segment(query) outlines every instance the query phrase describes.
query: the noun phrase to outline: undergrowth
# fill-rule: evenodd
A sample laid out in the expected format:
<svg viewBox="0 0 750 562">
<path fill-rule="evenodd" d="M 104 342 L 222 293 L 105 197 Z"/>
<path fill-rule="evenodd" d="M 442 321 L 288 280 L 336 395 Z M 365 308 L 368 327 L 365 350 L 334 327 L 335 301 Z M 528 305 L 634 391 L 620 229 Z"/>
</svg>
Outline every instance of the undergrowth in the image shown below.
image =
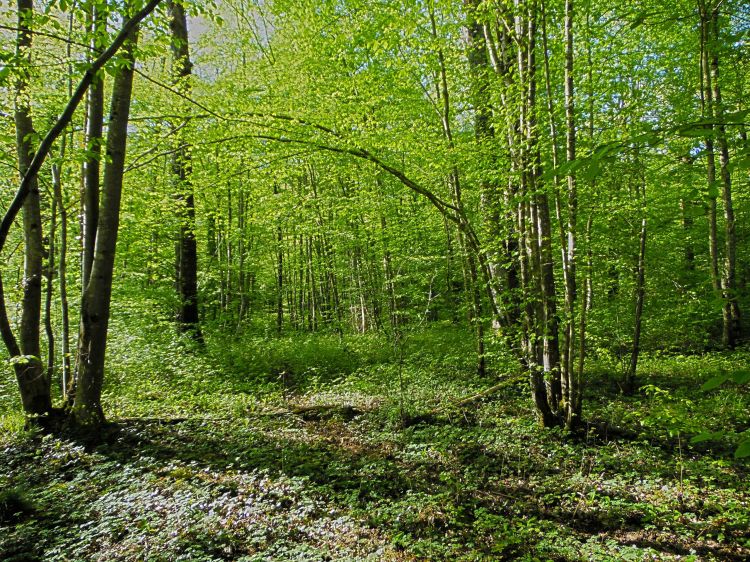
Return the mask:
<svg viewBox="0 0 750 562">
<path fill-rule="evenodd" d="M 748 352 L 699 356 L 645 354 L 641 363 L 640 394 L 629 398 L 618 393 L 616 369 L 606 357 L 592 359 L 588 373 L 584 431 L 576 435 L 541 429 L 534 419 L 526 379 L 506 356 L 491 356 L 492 376 L 484 380 L 474 374 L 471 335 L 445 324 L 409 333 L 395 345 L 389 336 L 288 335 L 277 337 L 208 332 L 205 350 L 173 336 L 166 321 L 132 329 L 132 318 L 113 322 L 104 408 L 117 429 L 99 446 L 25 430 L 11 383 L 0 385 L 0 558 L 4 560 L 245 560 L 742 560 L 750 556 L 748 461 L 734 458 L 737 442 L 747 434 L 750 405 L 746 386 L 725 386 L 703 393 L 700 386 L 715 373 L 748 368 Z M 505 382 L 497 392 L 464 408 L 454 404 L 500 381 Z M 294 411 L 318 405 L 324 407 L 312 418 Z M 712 431 L 711 438 L 691 444 L 692 436 Z M 341 406 L 351 407 L 352 416 L 342 416 Z"/>
</svg>

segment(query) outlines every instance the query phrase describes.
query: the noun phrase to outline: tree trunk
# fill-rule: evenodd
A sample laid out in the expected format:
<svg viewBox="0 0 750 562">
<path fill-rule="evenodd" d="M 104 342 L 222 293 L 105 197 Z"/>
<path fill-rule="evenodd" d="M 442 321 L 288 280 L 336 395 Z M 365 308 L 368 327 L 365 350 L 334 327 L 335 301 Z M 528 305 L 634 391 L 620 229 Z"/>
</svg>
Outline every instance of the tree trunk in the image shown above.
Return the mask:
<svg viewBox="0 0 750 562">
<path fill-rule="evenodd" d="M 732 197 L 731 175 L 729 169 L 729 155 L 719 75 L 719 58 L 717 46 L 719 41 L 719 3 L 712 11 L 708 45 L 711 60 L 710 67 L 712 94 L 711 98 L 714 105 L 713 116 L 717 121 L 715 128 L 720 160 L 721 193 L 724 212 L 724 223 L 725 245 L 724 266 L 722 274 L 722 285 L 724 302 L 723 311 L 723 345 L 728 348 L 733 348 L 741 336 L 741 322 L 739 305 L 737 298 L 736 275 L 736 234 L 734 209 Z"/>
<path fill-rule="evenodd" d="M 40 208 L 40 196 L 37 179 L 36 175 L 29 181 L 28 194 L 23 204 L 24 241 L 25 245 L 22 311 L 20 329 L 20 353 L 25 356 L 24 360 L 14 364 L 25 412 L 29 414 L 43 414 L 51 410 L 51 398 L 50 381 L 45 374 L 41 360 L 40 339 L 40 328 L 43 264 L 42 226 Z M 22 179 L 29 171 L 34 153 L 33 138 L 35 134 L 30 108 L 29 74 L 31 59 L 33 4 L 32 0 L 17 0 L 18 24 L 16 57 L 21 67 L 15 86 L 15 108 L 16 142 L 20 174 Z"/>
<path fill-rule="evenodd" d="M 277 219 L 276 238 L 277 245 L 276 262 L 276 279 L 277 283 L 276 306 L 276 331 L 278 335 L 282 334 L 284 313 L 283 306 L 284 272 L 284 260 L 283 243 L 284 239 L 280 219 Z M 277 184 L 274 184 L 274 195 L 278 195 L 279 192 Z"/>
<path fill-rule="evenodd" d="M 729 168 L 729 156 L 725 128 L 721 122 L 723 117 L 719 79 L 719 58 L 717 53 L 719 8 L 709 9 L 704 1 L 700 1 L 701 99 L 703 117 L 711 122 L 707 127 L 708 133 L 705 140 L 707 165 L 710 271 L 714 291 L 722 298 L 722 344 L 729 349 L 735 346 L 740 330 L 740 313 L 736 292 L 736 247 L 735 224 Z M 722 272 L 718 238 L 718 205 L 717 205 L 720 184 L 725 222 L 725 245 L 724 266 Z M 720 179 L 717 178 L 715 142 L 719 144 L 720 170 Z"/>
<path fill-rule="evenodd" d="M 623 393 L 627 395 L 634 394 L 636 387 L 637 368 L 640 351 L 640 344 L 642 325 L 643 310 L 645 298 L 645 265 L 647 234 L 646 195 L 646 182 L 644 176 L 640 180 L 640 187 L 636 187 L 636 193 L 641 204 L 641 224 L 639 238 L 639 248 L 636 261 L 635 276 L 635 307 L 633 340 L 630 360 L 625 373 L 623 388 Z M 636 156 L 634 165 L 642 170 L 642 164 Z"/>
<path fill-rule="evenodd" d="M 94 255 L 99 209 L 100 168 L 104 113 L 104 74 L 102 73 L 93 80 L 88 92 L 86 111 L 86 137 L 87 151 L 83 166 L 82 219 L 82 258 L 81 262 L 82 272 L 81 286 L 84 292 L 90 278 Z M 98 38 L 106 32 L 107 13 L 102 9 L 103 3 L 90 2 L 89 25 L 92 35 L 90 57 L 98 56 L 100 51 Z"/>
<path fill-rule="evenodd" d="M 623 390 L 624 394 L 631 395 L 635 390 L 636 386 L 637 366 L 640 350 L 640 343 L 642 323 L 643 308 L 645 297 L 645 260 L 647 229 L 647 221 L 644 215 L 641 221 L 641 227 L 639 239 L 639 251 L 636 272 L 635 312 L 633 341 L 630 360 L 626 373 Z"/>
<path fill-rule="evenodd" d="M 472 253 L 473 249 L 467 244 L 466 237 L 463 233 L 459 232 L 459 242 L 466 261 L 467 271 L 467 288 L 470 292 L 470 300 L 472 308 L 470 318 L 474 328 L 476 340 L 477 366 L 477 373 L 481 378 L 486 375 L 485 343 L 484 324 L 480 283 L 476 258 Z M 439 82 L 437 86 L 438 97 L 442 102 L 442 110 L 441 114 L 443 133 L 449 148 L 453 149 L 454 143 L 451 125 L 450 102 L 445 61 L 443 53 L 439 48 L 437 53 L 439 64 Z M 450 174 L 449 181 L 454 206 L 459 210 L 460 220 L 464 220 L 464 211 L 458 166 L 454 166 Z M 489 124 L 488 119 L 488 109 L 485 105 L 476 117 L 479 129 L 475 134 L 481 138 L 488 137 Z M 434 11 L 430 9 L 430 15 L 433 37 L 437 40 L 437 32 Z"/>
<path fill-rule="evenodd" d="M 56 197 L 53 197 L 52 202 L 51 217 L 48 237 L 47 260 L 47 265 L 45 269 L 46 285 L 44 315 L 44 324 L 47 341 L 47 356 L 46 375 L 51 384 L 54 372 L 55 356 L 55 347 L 54 332 L 52 324 L 52 310 L 53 288 L 55 265 L 55 243 L 57 224 L 58 201 Z M 52 170 L 53 182 L 53 189 L 56 193 L 58 189 L 59 177 L 59 169 L 58 164 L 53 164 Z"/>
<path fill-rule="evenodd" d="M 53 168 L 54 179 L 53 183 L 54 195 L 60 215 L 60 247 L 58 263 L 58 272 L 62 328 L 62 349 L 62 376 L 61 381 L 63 400 L 67 401 L 71 383 L 70 338 L 70 327 L 67 286 L 67 249 L 68 245 L 67 214 L 62 193 L 61 170 L 56 164 Z M 61 151 L 61 157 L 64 153 L 64 142 Z"/>
<path fill-rule="evenodd" d="M 570 171 L 567 178 L 568 190 L 568 212 L 565 283 L 566 284 L 565 297 L 567 318 L 566 331 L 566 364 L 563 370 L 563 398 L 566 402 L 566 426 L 571 430 L 579 421 L 581 406 L 578 400 L 581 394 L 574 371 L 575 321 L 577 292 L 576 279 L 576 247 L 577 213 L 578 205 L 576 175 Z M 576 159 L 576 130 L 574 100 L 573 26 L 574 10 L 573 0 L 566 0 L 565 5 L 565 99 L 566 121 L 566 156 L 569 163 Z"/>
<path fill-rule="evenodd" d="M 75 424 L 85 427 L 97 427 L 105 421 L 101 401 L 101 394 L 104 377 L 105 357 L 110 310 L 114 263 L 118 231 L 129 114 L 135 63 L 133 55 L 138 32 L 137 27 L 130 33 L 130 39 L 124 44 L 123 59 L 128 63 L 120 68 L 114 81 L 106 147 L 107 160 L 105 166 L 98 225 L 96 236 L 95 254 L 90 280 L 85 290 L 81 311 L 81 333 L 79 339 L 79 366 L 78 381 L 72 414 Z"/>
<path fill-rule="evenodd" d="M 553 368 L 551 358 L 555 351 L 551 346 L 556 342 L 556 330 L 549 313 L 549 305 L 554 299 L 554 285 L 543 278 L 543 262 L 547 261 L 547 250 L 545 246 L 549 241 L 549 213 L 545 213 L 543 208 L 546 196 L 541 190 L 541 168 L 538 143 L 538 129 L 535 116 L 536 110 L 536 63 L 535 50 L 536 28 L 536 5 L 520 0 L 515 0 L 515 25 L 516 35 L 519 39 L 517 46 L 518 82 L 522 93 L 516 125 L 510 125 L 509 138 L 517 141 L 510 143 L 511 152 L 520 183 L 517 208 L 517 226 L 520 237 L 520 272 L 524 301 L 523 328 L 523 360 L 529 372 L 532 395 L 541 423 L 546 427 L 557 425 L 558 419 L 550 404 L 548 386 L 545 380 L 545 372 Z"/>
<path fill-rule="evenodd" d="M 384 278 L 386 291 L 388 296 L 389 312 L 390 325 L 392 330 L 396 331 L 399 326 L 399 316 L 398 303 L 396 295 L 395 279 L 390 248 L 386 218 L 382 214 L 380 218 L 383 249 L 383 264 Z"/>
<path fill-rule="evenodd" d="M 482 268 L 485 274 L 488 294 L 494 313 L 493 326 L 502 329 L 505 339 L 511 346 L 515 346 L 514 333 L 520 318 L 518 261 L 516 257 L 518 250 L 518 241 L 512 209 L 514 188 L 504 191 L 498 181 L 484 178 L 480 180 L 480 206 L 483 219 L 484 233 L 491 242 L 486 249 L 479 252 L 478 257 L 481 262 L 483 256 L 482 251 L 486 253 L 486 266 Z M 492 71 L 509 85 L 513 62 L 511 54 L 511 40 L 509 34 L 503 31 L 498 33 L 500 43 L 499 49 L 490 26 L 481 22 L 482 3 L 477 0 L 464 0 L 468 19 L 466 23 L 468 37 L 467 56 L 471 78 L 470 93 L 475 113 L 475 138 L 480 151 L 483 164 L 493 170 L 498 164 L 495 154 L 484 154 L 483 146 L 491 143 L 495 136 L 495 130 L 492 119 L 489 76 Z M 499 14 L 497 21 L 509 19 L 505 12 Z M 509 126 L 509 143 L 512 135 Z"/>
<path fill-rule="evenodd" d="M 180 222 L 178 241 L 177 270 L 179 297 L 178 327 L 180 332 L 188 334 L 199 343 L 203 342 L 199 319 L 199 309 L 197 279 L 198 257 L 195 233 L 195 211 L 194 196 L 191 180 L 192 166 L 190 149 L 185 142 L 185 135 L 179 134 L 176 140 L 178 148 L 172 158 L 172 172 L 176 185 L 176 197 Z M 192 66 L 189 55 L 189 42 L 185 12 L 181 3 L 169 0 L 167 4 L 170 14 L 170 29 L 172 38 L 173 76 L 175 88 L 186 95 L 190 93 L 190 81 Z M 240 285 L 240 292 L 245 289 Z"/>
</svg>

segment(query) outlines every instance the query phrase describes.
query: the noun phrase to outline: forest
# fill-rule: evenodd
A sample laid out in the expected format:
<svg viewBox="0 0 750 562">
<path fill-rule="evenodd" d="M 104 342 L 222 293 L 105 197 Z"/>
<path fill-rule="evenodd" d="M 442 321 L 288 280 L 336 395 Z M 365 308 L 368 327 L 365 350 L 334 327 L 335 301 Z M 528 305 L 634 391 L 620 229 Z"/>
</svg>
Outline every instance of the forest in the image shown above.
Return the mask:
<svg viewBox="0 0 750 562">
<path fill-rule="evenodd" d="M 0 0 L 0 561 L 220 561 L 749 560 L 750 544 L 750 5 L 740 0 L 86 0 Z"/>
</svg>

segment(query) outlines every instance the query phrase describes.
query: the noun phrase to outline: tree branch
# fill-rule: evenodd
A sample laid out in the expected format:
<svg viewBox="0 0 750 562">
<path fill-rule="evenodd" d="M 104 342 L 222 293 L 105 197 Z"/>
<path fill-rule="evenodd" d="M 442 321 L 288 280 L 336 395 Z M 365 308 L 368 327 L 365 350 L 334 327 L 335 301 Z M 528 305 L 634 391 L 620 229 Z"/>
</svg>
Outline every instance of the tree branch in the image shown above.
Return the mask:
<svg viewBox="0 0 750 562">
<path fill-rule="evenodd" d="M 45 136 L 36 151 L 15 195 L 0 224 L 0 253 L 3 250 L 11 227 L 29 193 L 32 181 L 38 174 L 54 143 L 70 122 L 77 108 L 89 87 L 95 79 L 98 73 L 117 52 L 137 25 L 154 10 L 161 0 L 150 0 L 144 7 L 131 18 L 126 21 L 118 34 L 108 48 L 87 69 L 68 103 L 55 123 Z M 17 356 L 18 345 L 7 347 L 11 340 L 15 341 L 7 319 L 7 312 L 2 291 L 2 283 L 0 283 L 0 328 L 3 340 L 12 356 Z"/>
</svg>

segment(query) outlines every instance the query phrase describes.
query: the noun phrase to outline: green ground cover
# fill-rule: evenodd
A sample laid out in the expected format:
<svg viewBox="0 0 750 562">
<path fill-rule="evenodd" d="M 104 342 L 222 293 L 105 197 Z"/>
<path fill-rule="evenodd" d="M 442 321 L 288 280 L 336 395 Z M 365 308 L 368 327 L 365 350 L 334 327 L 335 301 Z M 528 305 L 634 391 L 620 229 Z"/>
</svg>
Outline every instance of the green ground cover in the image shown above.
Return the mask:
<svg viewBox="0 0 750 562">
<path fill-rule="evenodd" d="M 112 348 L 105 408 L 113 424 L 102 443 L 24 430 L 12 381 L 3 381 L 0 456 L 0 558 L 10 561 L 97 560 L 243 560 L 743 560 L 750 556 L 750 489 L 747 460 L 734 458 L 736 447 L 748 425 L 750 402 L 746 386 L 726 385 L 704 393 L 700 385 L 716 373 L 738 371 L 750 364 L 748 352 L 694 356 L 654 354 L 644 357 L 642 391 L 631 399 L 618 393 L 616 359 L 601 357 L 592 363 L 586 399 L 586 429 L 577 435 L 541 429 L 535 421 L 526 384 L 500 356 L 492 359 L 497 378 L 487 382 L 472 375 L 471 339 L 458 329 L 443 325 L 410 334 L 396 350 L 386 337 L 311 336 L 304 338 L 212 337 L 203 353 L 177 342 L 159 324 L 133 331 L 118 321 Z M 455 403 L 499 381 L 505 384 L 485 398 L 461 407 Z M 719 432 L 698 444 L 690 440 L 705 431 Z"/>
</svg>

